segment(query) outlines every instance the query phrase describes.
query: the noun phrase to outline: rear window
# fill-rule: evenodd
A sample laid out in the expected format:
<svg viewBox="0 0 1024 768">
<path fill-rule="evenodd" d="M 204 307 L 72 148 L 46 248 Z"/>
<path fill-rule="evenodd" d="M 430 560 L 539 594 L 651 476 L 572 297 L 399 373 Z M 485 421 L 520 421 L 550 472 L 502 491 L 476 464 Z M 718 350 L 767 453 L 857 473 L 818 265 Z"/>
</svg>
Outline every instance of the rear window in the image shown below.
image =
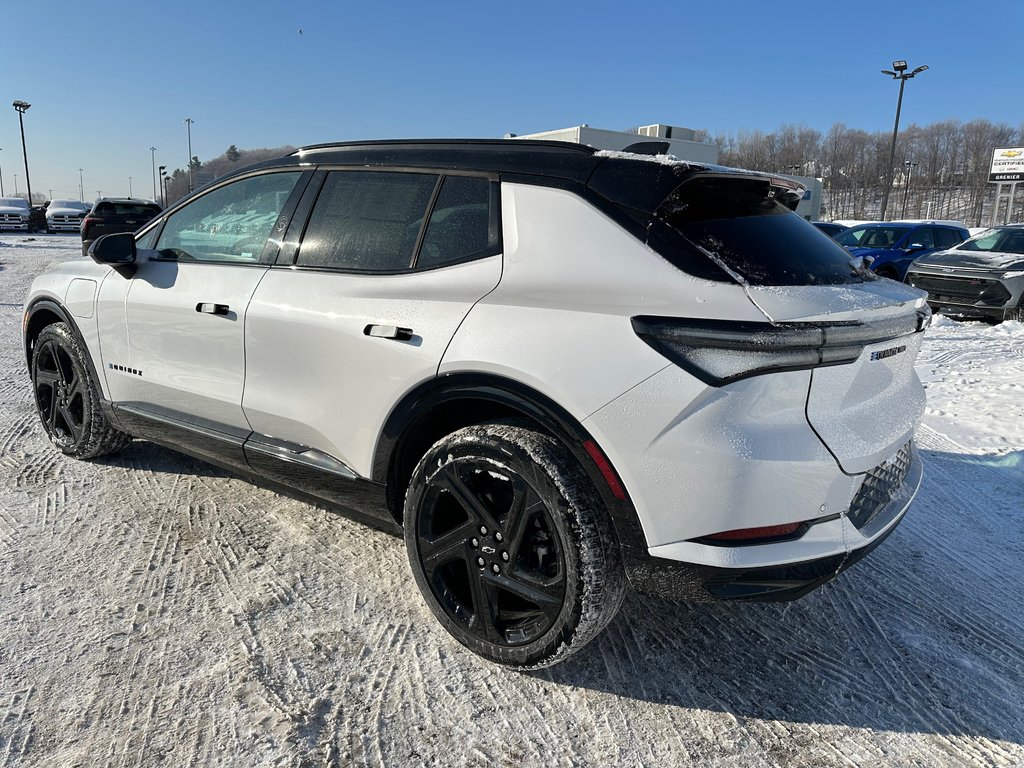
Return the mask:
<svg viewBox="0 0 1024 768">
<path fill-rule="evenodd" d="M 701 176 L 682 183 L 661 205 L 656 214 L 708 258 L 754 285 L 831 285 L 863 282 L 872 278 L 852 263 L 848 252 L 825 234 L 778 202 L 769 180 L 738 177 Z"/>
<path fill-rule="evenodd" d="M 157 205 L 153 204 L 122 202 L 115 202 L 107 201 L 96 206 L 96 214 L 133 216 L 142 217 L 152 217 L 159 213 L 161 209 Z"/>
</svg>

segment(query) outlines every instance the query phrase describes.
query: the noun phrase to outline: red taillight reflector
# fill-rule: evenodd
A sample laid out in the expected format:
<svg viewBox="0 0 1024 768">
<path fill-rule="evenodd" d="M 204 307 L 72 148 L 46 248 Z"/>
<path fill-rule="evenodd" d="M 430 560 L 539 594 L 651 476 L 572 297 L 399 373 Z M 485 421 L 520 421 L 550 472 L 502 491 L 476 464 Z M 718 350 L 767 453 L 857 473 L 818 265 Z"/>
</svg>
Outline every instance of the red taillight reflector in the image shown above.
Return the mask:
<svg viewBox="0 0 1024 768">
<path fill-rule="evenodd" d="M 722 541 L 742 541 L 756 539 L 772 539 L 790 535 L 799 529 L 804 523 L 793 523 L 780 525 L 731 530 L 717 533 L 702 537 L 709 540 Z"/>
<path fill-rule="evenodd" d="M 625 492 L 615 473 L 607 459 L 598 447 L 593 441 L 588 440 L 583 443 L 583 446 L 598 468 L 614 497 L 619 500 L 625 500 L 626 496 Z"/>
</svg>

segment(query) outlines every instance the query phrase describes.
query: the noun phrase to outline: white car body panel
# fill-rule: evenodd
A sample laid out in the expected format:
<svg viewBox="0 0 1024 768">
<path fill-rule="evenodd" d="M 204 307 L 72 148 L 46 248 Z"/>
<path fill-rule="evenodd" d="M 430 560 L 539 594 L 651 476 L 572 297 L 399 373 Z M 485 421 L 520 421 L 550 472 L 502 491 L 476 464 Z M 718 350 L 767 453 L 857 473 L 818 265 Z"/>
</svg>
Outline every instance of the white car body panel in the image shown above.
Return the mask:
<svg viewBox="0 0 1024 768">
<path fill-rule="evenodd" d="M 708 388 L 680 368 L 670 366 L 612 402 L 584 422 L 616 467 L 639 515 L 650 548 L 724 531 L 811 520 L 845 509 L 855 489 L 852 479 L 844 474 L 808 424 L 803 409 L 810 382 L 810 371 L 795 371 L 748 378 L 720 388 Z"/>
<path fill-rule="evenodd" d="M 115 359 L 106 347 L 103 364 L 127 367 L 129 372 L 107 368 L 108 379 L 117 379 L 117 399 L 125 403 L 147 404 L 241 430 L 250 429 L 240 406 L 245 372 L 244 315 L 251 296 L 268 267 L 260 265 L 205 263 L 181 263 L 173 261 L 143 260 L 129 283 L 123 314 L 128 331 L 129 359 Z M 215 303 L 229 306 L 227 315 L 200 313 L 196 308 L 199 303 Z"/>
<path fill-rule="evenodd" d="M 445 354 L 440 374 L 472 370 L 510 377 L 552 398 L 581 421 L 616 397 L 666 366 L 667 360 L 638 339 L 629 318 L 642 314 L 687 316 L 704 318 L 725 317 L 763 322 L 765 317 L 747 298 L 739 285 L 704 281 L 685 275 L 597 210 L 570 192 L 545 187 L 503 183 L 502 212 L 504 243 L 504 271 L 500 285 L 473 309 Z"/>
<path fill-rule="evenodd" d="M 106 381 L 100 364 L 101 356 L 101 347 L 96 306 L 98 292 L 112 270 L 107 266 L 98 264 L 87 258 L 77 258 L 55 266 L 38 276 L 33 283 L 27 301 L 43 298 L 50 299 L 58 305 L 69 309 L 94 362 L 99 376 L 101 388 L 106 395 Z M 88 288 L 82 283 L 95 283 L 96 287 L 91 298 L 85 295 L 82 288 Z"/>
<path fill-rule="evenodd" d="M 911 438 L 925 408 L 925 391 L 913 367 L 922 340 L 918 335 L 866 347 L 856 362 L 814 369 L 807 405 L 807 419 L 836 456 L 845 472 L 856 473 L 868 471 Z M 867 318 L 876 320 L 926 308 L 924 292 L 890 280 L 878 280 L 837 288 L 806 286 L 750 289 L 753 300 L 776 322 L 807 321 L 842 321 Z M 887 355 L 872 359 L 872 352 Z"/>
<path fill-rule="evenodd" d="M 365 478 L 371 475 L 375 445 L 387 416 L 406 392 L 435 376 L 444 351 L 473 304 L 496 286 L 502 273 L 500 254 L 446 268 L 398 274 L 355 274 L 273 268 L 259 286 L 246 318 L 246 382 L 243 408 L 253 431 L 317 449 L 339 459 Z M 363 329 L 372 324 L 412 329 L 413 337 L 407 341 L 367 336 Z"/>
</svg>

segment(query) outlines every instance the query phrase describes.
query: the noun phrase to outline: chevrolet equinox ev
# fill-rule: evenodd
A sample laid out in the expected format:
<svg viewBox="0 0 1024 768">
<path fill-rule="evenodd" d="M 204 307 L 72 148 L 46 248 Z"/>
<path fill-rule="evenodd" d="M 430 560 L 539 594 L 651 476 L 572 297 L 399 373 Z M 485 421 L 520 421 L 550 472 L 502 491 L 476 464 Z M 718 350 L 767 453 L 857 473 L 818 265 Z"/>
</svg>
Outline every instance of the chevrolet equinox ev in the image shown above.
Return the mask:
<svg viewBox="0 0 1024 768">
<path fill-rule="evenodd" d="M 600 152 L 582 145 L 522 140 L 422 140 L 314 145 L 220 178 L 160 214 L 137 233 L 105 235 L 85 257 L 57 266 L 35 279 L 25 304 L 24 341 L 38 415 L 51 442 L 66 455 L 84 460 L 124 449 L 134 437 L 169 446 L 322 505 L 403 533 L 413 578 L 437 621 L 459 642 L 491 661 L 520 669 L 556 664 L 595 637 L 617 613 L 626 588 L 682 599 L 785 600 L 805 595 L 862 557 L 896 528 L 920 485 L 921 463 L 912 438 L 925 402 L 913 364 L 930 316 L 923 292 L 852 267 L 846 251 L 791 211 L 804 191 L 785 179 L 636 152 Z"/>
</svg>

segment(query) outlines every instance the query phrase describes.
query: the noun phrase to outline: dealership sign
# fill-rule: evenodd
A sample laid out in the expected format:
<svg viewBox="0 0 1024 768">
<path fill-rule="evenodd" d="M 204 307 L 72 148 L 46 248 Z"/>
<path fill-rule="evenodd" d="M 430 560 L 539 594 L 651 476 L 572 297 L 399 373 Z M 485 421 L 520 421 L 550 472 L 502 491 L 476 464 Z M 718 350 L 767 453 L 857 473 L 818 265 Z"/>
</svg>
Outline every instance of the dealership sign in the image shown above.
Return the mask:
<svg viewBox="0 0 1024 768">
<path fill-rule="evenodd" d="M 989 178 L 989 182 L 1006 182 L 1010 183 L 1024 181 L 1024 148 L 1019 147 L 1015 148 L 995 148 Z"/>
</svg>

